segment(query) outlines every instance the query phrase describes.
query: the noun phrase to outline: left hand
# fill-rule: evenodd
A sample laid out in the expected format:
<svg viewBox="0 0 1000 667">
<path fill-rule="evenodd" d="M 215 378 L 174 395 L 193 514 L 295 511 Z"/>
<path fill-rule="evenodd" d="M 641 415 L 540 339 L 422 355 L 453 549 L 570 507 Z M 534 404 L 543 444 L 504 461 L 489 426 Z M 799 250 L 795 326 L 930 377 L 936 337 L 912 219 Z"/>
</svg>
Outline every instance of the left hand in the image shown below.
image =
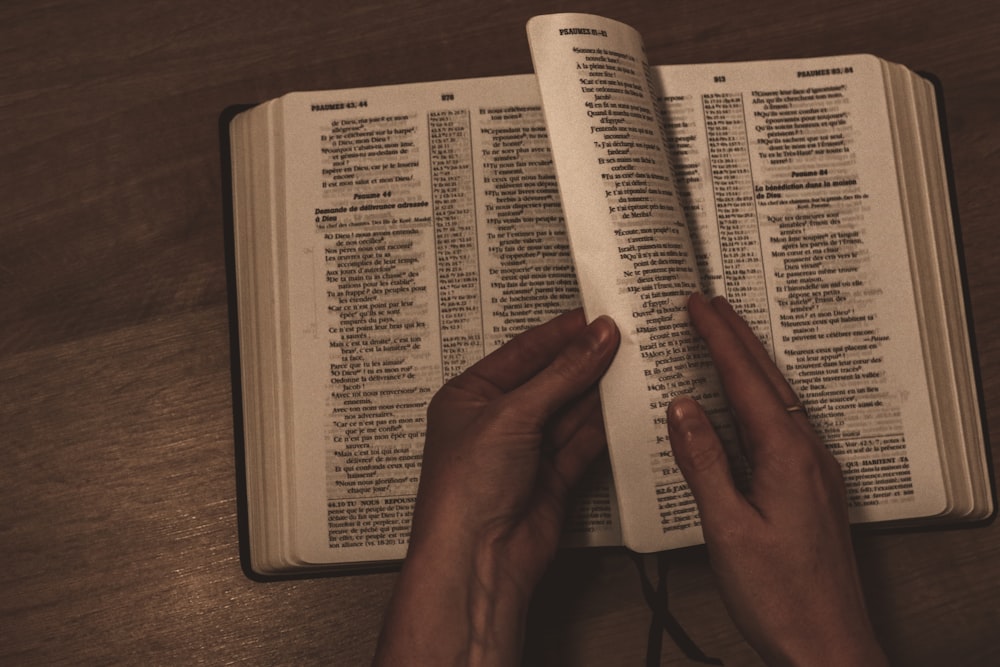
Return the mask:
<svg viewBox="0 0 1000 667">
<path fill-rule="evenodd" d="M 557 550 L 569 492 L 606 445 L 596 384 L 612 360 L 619 342 L 618 330 L 609 318 L 600 318 L 587 326 L 581 310 L 565 314 L 517 337 L 445 385 L 431 401 L 421 477 L 407 558 L 395 590 L 375 664 L 393 664 L 398 658 L 407 664 L 449 664 L 458 658 L 464 664 L 518 664 L 525 616 L 533 589 Z"/>
<path fill-rule="evenodd" d="M 445 385 L 434 398 L 428 410 L 428 430 L 411 543 L 418 549 L 425 535 L 444 531 L 503 554 L 501 564 L 521 590 L 529 594 L 558 547 L 568 493 L 606 444 L 596 383 L 612 359 L 618 344 L 617 329 L 609 318 L 600 318 L 588 328 L 579 309 L 522 334 Z"/>
</svg>

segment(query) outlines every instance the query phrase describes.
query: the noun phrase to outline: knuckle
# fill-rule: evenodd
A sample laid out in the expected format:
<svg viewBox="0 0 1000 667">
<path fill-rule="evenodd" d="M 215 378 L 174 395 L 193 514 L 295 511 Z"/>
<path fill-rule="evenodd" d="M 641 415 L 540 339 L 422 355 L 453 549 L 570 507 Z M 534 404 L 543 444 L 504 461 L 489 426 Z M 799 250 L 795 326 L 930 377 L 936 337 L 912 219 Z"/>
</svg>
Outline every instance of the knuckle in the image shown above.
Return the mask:
<svg viewBox="0 0 1000 667">
<path fill-rule="evenodd" d="M 521 365 L 533 365 L 540 359 L 545 359 L 551 355 L 551 350 L 541 341 L 529 336 L 520 335 L 513 338 L 506 344 L 510 350 L 515 360 L 513 363 Z"/>
<path fill-rule="evenodd" d="M 842 471 L 836 459 L 821 442 L 802 442 L 800 437 L 798 442 L 794 442 L 794 447 L 789 448 L 786 460 L 792 474 L 804 478 L 827 484 L 842 485 L 843 481 Z"/>
<path fill-rule="evenodd" d="M 454 380 L 452 380 L 437 391 L 428 403 L 426 411 L 429 418 L 440 413 L 445 413 L 449 411 L 449 404 L 453 402 L 452 394 L 455 390 L 453 384 Z"/>
<path fill-rule="evenodd" d="M 703 443 L 696 446 L 689 442 L 687 446 L 674 448 L 675 460 L 682 469 L 696 474 L 715 469 L 728 464 L 725 454 L 721 447 L 715 446 L 707 446 Z"/>
<path fill-rule="evenodd" d="M 590 359 L 588 355 L 574 354 L 568 351 L 556 359 L 550 367 L 552 373 L 556 375 L 562 380 L 570 382 L 579 382 L 585 379 L 590 373 Z"/>
</svg>

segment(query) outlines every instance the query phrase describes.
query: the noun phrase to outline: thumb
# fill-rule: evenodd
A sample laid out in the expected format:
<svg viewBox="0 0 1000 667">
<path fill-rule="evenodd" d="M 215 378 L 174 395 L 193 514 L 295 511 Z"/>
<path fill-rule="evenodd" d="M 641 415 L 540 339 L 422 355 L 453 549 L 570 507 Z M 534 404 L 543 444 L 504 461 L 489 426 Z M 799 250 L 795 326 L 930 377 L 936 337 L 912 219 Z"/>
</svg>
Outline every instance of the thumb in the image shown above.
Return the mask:
<svg viewBox="0 0 1000 667">
<path fill-rule="evenodd" d="M 700 405 L 691 398 L 681 397 L 672 401 L 667 411 L 669 437 L 675 460 L 691 490 L 699 509 L 703 523 L 711 523 L 725 515 L 741 511 L 747 502 L 734 484 L 727 457 L 717 434 Z"/>
<path fill-rule="evenodd" d="M 598 381 L 610 364 L 617 350 L 620 335 L 616 325 L 609 316 L 601 316 L 588 325 L 584 331 L 570 342 L 548 365 L 516 391 L 518 405 L 539 427 L 545 423 L 549 417 L 573 399 L 583 394 Z"/>
</svg>

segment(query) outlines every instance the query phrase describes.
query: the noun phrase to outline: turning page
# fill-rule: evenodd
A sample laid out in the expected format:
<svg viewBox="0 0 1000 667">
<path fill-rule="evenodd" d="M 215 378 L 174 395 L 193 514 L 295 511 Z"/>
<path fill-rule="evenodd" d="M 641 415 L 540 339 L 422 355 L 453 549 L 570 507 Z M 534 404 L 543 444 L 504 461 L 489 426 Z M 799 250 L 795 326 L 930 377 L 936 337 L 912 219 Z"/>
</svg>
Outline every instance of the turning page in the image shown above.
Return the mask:
<svg viewBox="0 0 1000 667">
<path fill-rule="evenodd" d="M 707 355 L 690 328 L 686 312 L 687 297 L 701 286 L 693 248 L 665 146 L 666 139 L 640 37 L 631 27 L 590 15 L 566 14 L 536 17 L 528 23 L 528 33 L 559 180 L 559 188 L 585 309 L 590 317 L 608 313 L 621 328 L 622 343 L 615 361 L 601 383 L 602 400 L 614 478 L 618 488 L 624 543 L 636 551 L 651 551 L 697 543 L 702 540 L 695 504 L 674 462 L 667 438 L 666 407 L 675 396 L 688 395 L 702 403 L 722 428 L 727 423 L 718 383 L 711 376 Z"/>
</svg>

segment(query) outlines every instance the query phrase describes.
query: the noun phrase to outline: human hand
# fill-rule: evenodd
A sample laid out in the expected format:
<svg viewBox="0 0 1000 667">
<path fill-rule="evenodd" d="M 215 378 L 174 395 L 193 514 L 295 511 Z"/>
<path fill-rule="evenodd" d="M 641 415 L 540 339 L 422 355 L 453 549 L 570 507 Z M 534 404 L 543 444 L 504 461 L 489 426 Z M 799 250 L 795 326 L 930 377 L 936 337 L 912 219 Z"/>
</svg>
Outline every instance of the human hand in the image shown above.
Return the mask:
<svg viewBox="0 0 1000 667">
<path fill-rule="evenodd" d="M 557 549 L 568 493 L 606 444 L 596 384 L 617 350 L 618 332 L 610 318 L 599 318 L 588 328 L 580 309 L 559 317 L 516 338 L 445 385 L 434 398 L 428 410 L 428 430 L 412 538 L 419 548 L 426 533 L 446 532 L 504 553 L 502 564 L 510 569 L 509 576 L 525 593 L 530 592 Z"/>
<path fill-rule="evenodd" d="M 814 431 L 804 411 L 789 411 L 799 400 L 752 331 L 724 299 L 707 300 L 699 294 L 691 296 L 688 307 L 692 324 L 707 344 L 744 439 L 743 445 L 753 471 L 749 491 L 744 495 L 735 487 L 721 443 L 701 407 L 688 397 L 674 400 L 668 410 L 668 427 L 675 458 L 697 501 L 708 551 L 729 613 L 748 641 L 770 665 L 883 665 L 887 662 L 874 637 L 863 598 L 848 526 L 846 495 L 840 467 Z"/>
<path fill-rule="evenodd" d="M 517 337 L 445 385 L 430 403 L 421 477 L 408 552 L 387 617 L 375 664 L 517 664 L 520 659 L 524 618 L 533 589 L 557 550 L 569 492 L 606 445 L 596 384 L 614 356 L 620 335 L 610 318 L 599 318 L 587 327 L 581 310 L 562 315 Z"/>
</svg>

